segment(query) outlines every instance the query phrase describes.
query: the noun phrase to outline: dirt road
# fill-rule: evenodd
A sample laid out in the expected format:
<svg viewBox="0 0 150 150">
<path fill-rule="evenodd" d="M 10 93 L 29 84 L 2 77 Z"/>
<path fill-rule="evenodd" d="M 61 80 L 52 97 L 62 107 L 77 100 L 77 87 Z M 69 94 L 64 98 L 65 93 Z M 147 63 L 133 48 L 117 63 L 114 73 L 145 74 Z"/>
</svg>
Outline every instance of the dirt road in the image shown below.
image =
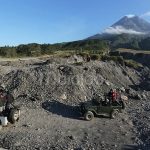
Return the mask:
<svg viewBox="0 0 150 150">
<path fill-rule="evenodd" d="M 114 150 L 132 146 L 134 144 L 135 136 L 133 133 L 133 125 L 126 113 L 120 114 L 118 118 L 114 119 L 98 117 L 91 121 L 86 121 L 81 117 L 77 111 L 77 107 L 70 106 L 57 102 L 45 102 L 35 108 L 31 108 L 23 107 L 21 117 L 19 121 L 14 125 L 9 125 L 9 127 L 5 127 L 1 132 L 0 141 L 4 142 L 0 144 L 5 148 L 15 150 L 19 150 L 32 149 L 34 150 L 39 149 L 56 149 L 60 150 L 69 149 L 67 150 L 76 149 L 94 149 L 92 150 L 107 149 Z"/>
</svg>

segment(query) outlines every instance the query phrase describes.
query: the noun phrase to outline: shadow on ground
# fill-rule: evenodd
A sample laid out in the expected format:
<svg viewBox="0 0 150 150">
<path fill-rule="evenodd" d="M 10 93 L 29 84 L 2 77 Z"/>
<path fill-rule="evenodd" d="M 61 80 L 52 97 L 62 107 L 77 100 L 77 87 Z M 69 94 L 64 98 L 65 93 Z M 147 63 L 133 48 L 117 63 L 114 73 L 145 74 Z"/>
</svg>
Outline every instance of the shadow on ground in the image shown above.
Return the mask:
<svg viewBox="0 0 150 150">
<path fill-rule="evenodd" d="M 138 150 L 139 147 L 136 145 L 124 145 L 121 150 Z"/>
<path fill-rule="evenodd" d="M 81 116 L 79 112 L 79 107 L 77 106 L 73 106 L 67 105 L 57 101 L 53 100 L 54 101 L 46 101 L 42 103 L 42 108 L 54 114 L 55 114 L 68 118 L 81 120 Z"/>
</svg>

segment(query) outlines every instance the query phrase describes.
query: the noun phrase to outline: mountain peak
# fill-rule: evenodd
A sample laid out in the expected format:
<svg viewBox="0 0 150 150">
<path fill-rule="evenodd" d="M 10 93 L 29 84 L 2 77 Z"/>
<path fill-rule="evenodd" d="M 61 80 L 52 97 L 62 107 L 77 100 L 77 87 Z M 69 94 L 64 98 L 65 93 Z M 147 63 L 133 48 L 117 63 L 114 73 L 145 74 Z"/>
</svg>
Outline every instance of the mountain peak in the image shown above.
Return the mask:
<svg viewBox="0 0 150 150">
<path fill-rule="evenodd" d="M 136 15 L 130 14 L 128 15 L 124 16 L 126 17 L 129 18 L 133 18 L 137 16 Z"/>
<path fill-rule="evenodd" d="M 125 33 L 130 34 L 145 34 L 150 33 L 150 23 L 145 20 L 144 19 L 139 17 L 140 16 L 132 15 L 126 15 L 117 22 L 112 25 L 111 27 L 107 28 L 104 32 L 112 34 L 114 33 L 119 34 Z M 116 32 L 111 32 L 114 31 Z"/>
<path fill-rule="evenodd" d="M 102 37 L 106 35 L 107 36 L 111 35 L 115 35 L 126 34 L 131 35 L 135 36 L 133 35 L 145 36 L 150 34 L 150 23 L 142 18 L 136 15 L 130 15 L 132 14 L 128 15 L 127 15 L 123 17 L 118 21 L 111 26 L 105 29 L 102 33 L 103 34 L 98 34 L 91 37 L 91 38 L 95 38 L 94 39 Z"/>
</svg>

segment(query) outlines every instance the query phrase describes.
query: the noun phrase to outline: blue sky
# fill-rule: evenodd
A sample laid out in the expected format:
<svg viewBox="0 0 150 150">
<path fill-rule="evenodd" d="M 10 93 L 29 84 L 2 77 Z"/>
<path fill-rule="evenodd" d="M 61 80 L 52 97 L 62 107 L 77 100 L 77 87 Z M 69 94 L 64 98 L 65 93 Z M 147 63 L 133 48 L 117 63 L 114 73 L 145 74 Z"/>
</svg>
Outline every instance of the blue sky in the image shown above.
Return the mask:
<svg viewBox="0 0 150 150">
<path fill-rule="evenodd" d="M 16 45 L 30 43 L 51 43 L 64 42 L 78 40 L 83 39 L 87 37 L 102 31 L 106 28 L 111 25 L 125 15 L 130 14 L 140 15 L 147 20 L 150 21 L 150 0 L 0 0 L 0 46 L 9 45 Z"/>
</svg>

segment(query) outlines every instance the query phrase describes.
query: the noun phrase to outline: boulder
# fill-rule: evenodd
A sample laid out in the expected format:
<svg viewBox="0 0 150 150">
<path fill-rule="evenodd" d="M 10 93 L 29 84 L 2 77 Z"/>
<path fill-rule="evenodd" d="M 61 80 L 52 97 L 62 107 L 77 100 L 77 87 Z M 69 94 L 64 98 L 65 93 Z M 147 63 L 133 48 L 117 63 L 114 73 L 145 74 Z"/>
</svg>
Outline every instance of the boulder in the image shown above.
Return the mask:
<svg viewBox="0 0 150 150">
<path fill-rule="evenodd" d="M 67 97 L 66 93 L 63 93 L 60 97 L 60 99 L 65 100 L 67 99 Z"/>
<path fill-rule="evenodd" d="M 124 101 L 128 101 L 128 97 L 124 95 L 121 95 L 121 99 Z"/>
</svg>

